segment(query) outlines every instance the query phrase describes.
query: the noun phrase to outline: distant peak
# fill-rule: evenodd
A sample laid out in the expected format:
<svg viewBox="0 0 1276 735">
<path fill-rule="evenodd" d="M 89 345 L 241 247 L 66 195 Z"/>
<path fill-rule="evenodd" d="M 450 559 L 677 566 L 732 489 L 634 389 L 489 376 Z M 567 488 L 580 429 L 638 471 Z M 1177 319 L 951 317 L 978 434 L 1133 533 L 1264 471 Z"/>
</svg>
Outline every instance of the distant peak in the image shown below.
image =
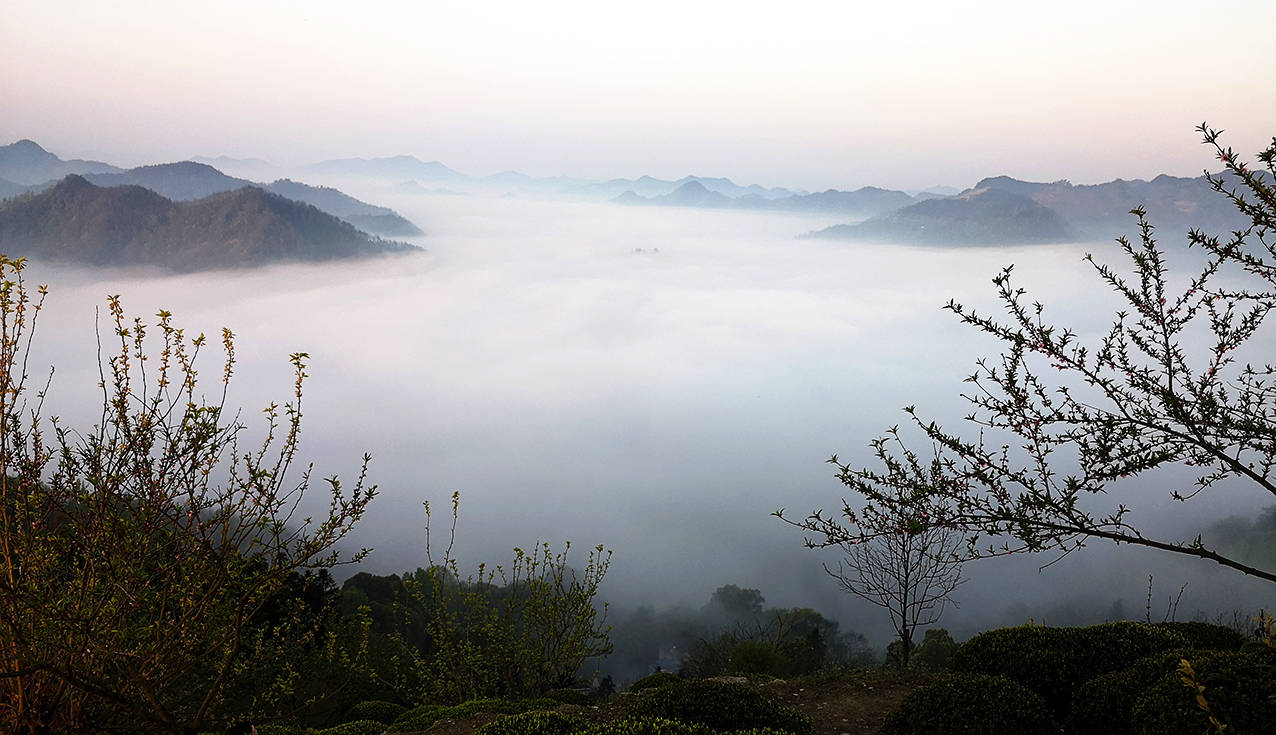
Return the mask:
<svg viewBox="0 0 1276 735">
<path fill-rule="evenodd" d="M 34 152 L 49 153 L 34 141 L 29 139 L 21 139 L 12 144 L 9 147 L 20 150 L 24 150 Z"/>
</svg>

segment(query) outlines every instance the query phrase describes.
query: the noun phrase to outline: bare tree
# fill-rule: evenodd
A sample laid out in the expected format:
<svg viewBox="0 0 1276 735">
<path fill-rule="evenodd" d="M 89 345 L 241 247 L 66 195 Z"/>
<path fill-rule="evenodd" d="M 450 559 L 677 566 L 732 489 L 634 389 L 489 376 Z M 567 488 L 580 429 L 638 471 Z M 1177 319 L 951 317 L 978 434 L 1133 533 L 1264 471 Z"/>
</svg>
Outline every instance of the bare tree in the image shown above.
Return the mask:
<svg viewBox="0 0 1276 735">
<path fill-rule="evenodd" d="M 900 507 L 913 509 L 902 513 L 870 504 L 854 516 L 860 536 L 842 536 L 835 542 L 845 554 L 835 569 L 826 564 L 825 571 L 835 579 L 841 589 L 887 610 L 899 640 L 899 665 L 907 667 L 916 629 L 938 621 L 951 600 L 951 595 L 964 580 L 961 573 L 966 546 L 963 536 L 946 524 L 933 522 L 940 514 L 920 510 L 924 506 L 906 504 L 902 498 Z M 896 491 L 901 495 L 909 492 L 903 484 Z M 810 546 L 830 545 L 813 543 L 808 540 Z"/>
</svg>

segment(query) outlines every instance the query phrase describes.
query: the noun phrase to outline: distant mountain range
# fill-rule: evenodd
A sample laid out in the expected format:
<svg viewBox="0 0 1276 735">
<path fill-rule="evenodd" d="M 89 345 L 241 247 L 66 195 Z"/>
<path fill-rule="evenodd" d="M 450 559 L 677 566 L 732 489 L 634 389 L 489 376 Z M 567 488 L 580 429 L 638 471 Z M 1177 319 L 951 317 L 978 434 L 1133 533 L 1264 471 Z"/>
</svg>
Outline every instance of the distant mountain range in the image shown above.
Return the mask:
<svg viewBox="0 0 1276 735">
<path fill-rule="evenodd" d="M 150 265 L 181 271 L 241 267 L 276 262 L 316 261 L 417 250 L 414 246 L 374 238 L 315 207 L 252 186 L 185 201 L 175 201 L 139 185 L 97 186 L 82 176 L 72 174 L 38 193 L 32 192 L 0 203 L 0 251 L 16 256 L 28 256 L 86 264 L 119 266 Z"/>
<path fill-rule="evenodd" d="M 780 197 L 768 198 L 753 193 L 735 197 L 711 190 L 699 180 L 690 180 L 670 193 L 654 196 L 643 196 L 630 190 L 613 199 L 616 203 L 630 205 L 651 205 L 807 212 L 837 213 L 855 217 L 866 217 L 897 210 L 913 202 L 914 198 L 903 192 L 872 187 L 866 187 L 850 192 L 830 189 L 826 191 L 812 194 L 790 194 Z"/>
<path fill-rule="evenodd" d="M 317 187 L 285 179 L 263 184 L 229 176 L 207 164 L 190 161 L 144 166 L 126 170 L 96 162 L 63 161 L 31 141 L 25 140 L 0 148 L 0 180 L 18 181 L 15 175 L 39 182 L 20 187 L 0 183 L 0 200 L 30 190 L 38 191 L 55 183 L 47 178 L 38 178 L 50 172 L 66 171 L 52 178 L 59 179 L 67 173 L 77 173 L 98 186 L 132 185 L 144 187 L 170 199 L 186 201 L 247 187 L 258 187 L 291 199 L 313 205 L 370 233 L 394 237 L 409 237 L 423 234 L 418 227 L 390 209 L 369 204 L 329 187 Z"/>
<path fill-rule="evenodd" d="M 1120 180 L 1094 185 L 1074 185 L 1066 181 L 1044 183 L 1028 182 L 1004 176 L 983 179 L 974 187 L 954 197 L 928 199 L 856 224 L 838 225 L 810 234 L 815 237 L 928 244 L 986 244 L 991 245 L 1072 241 L 1137 236 L 1137 223 L 1130 210 L 1142 206 L 1161 237 L 1180 241 L 1188 227 L 1223 233 L 1245 225 L 1245 220 L 1226 198 L 1215 192 L 1205 176 L 1190 178 L 1162 175 L 1150 180 Z"/>
</svg>

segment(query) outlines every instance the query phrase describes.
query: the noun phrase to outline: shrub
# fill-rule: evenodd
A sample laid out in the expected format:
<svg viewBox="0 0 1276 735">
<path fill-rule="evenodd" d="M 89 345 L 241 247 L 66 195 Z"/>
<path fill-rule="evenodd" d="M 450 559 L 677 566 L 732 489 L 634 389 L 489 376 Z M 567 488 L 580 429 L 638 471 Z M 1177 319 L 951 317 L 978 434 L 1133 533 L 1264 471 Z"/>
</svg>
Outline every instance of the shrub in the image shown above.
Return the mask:
<svg viewBox="0 0 1276 735">
<path fill-rule="evenodd" d="M 738 643 L 731 649 L 728 670 L 734 674 L 760 674 L 772 677 L 785 676 L 790 666 L 788 659 L 772 645 L 757 641 L 744 640 Z"/>
<path fill-rule="evenodd" d="M 1239 632 L 1229 627 L 1200 621 L 1191 621 L 1187 622 L 1167 622 L 1152 624 L 1157 628 L 1163 628 L 1176 632 L 1184 637 L 1188 646 L 1199 649 L 1222 650 L 1238 650 L 1244 645 L 1247 639 Z"/>
<path fill-rule="evenodd" d="M 1204 687 L 1202 694 L 1213 714 L 1234 733 L 1271 733 L 1276 719 L 1276 655 L 1225 651 L 1215 651 L 1196 656 L 1191 662 L 1197 684 Z M 1186 685 L 1177 670 L 1163 676 L 1146 690 L 1134 707 L 1131 719 L 1135 732 L 1162 735 L 1192 735 L 1213 731 L 1209 717 L 1196 701 L 1196 690 Z"/>
<path fill-rule="evenodd" d="M 632 717 L 614 722 L 597 725 L 588 730 L 584 735 L 719 735 L 718 731 L 703 724 L 686 722 L 658 717 Z"/>
<path fill-rule="evenodd" d="M 590 695 L 577 689 L 562 688 L 550 691 L 546 694 L 546 698 L 553 700 L 558 703 L 581 706 L 588 706 L 593 704 L 593 700 Z"/>
<path fill-rule="evenodd" d="M 317 731 L 315 735 L 380 735 L 386 731 L 386 724 L 373 720 L 357 720 Z"/>
<path fill-rule="evenodd" d="M 681 677 L 671 672 L 659 671 L 641 678 L 629 686 L 628 691 L 635 693 L 646 689 L 662 687 L 672 685 L 682 681 Z"/>
<path fill-rule="evenodd" d="M 588 724 L 578 718 L 552 711 L 533 711 L 506 717 L 486 725 L 478 730 L 479 735 L 571 735 L 585 729 Z"/>
<path fill-rule="evenodd" d="M 656 687 L 642 693 L 630 704 L 630 714 L 640 717 L 660 717 L 702 724 L 720 731 L 760 727 L 781 730 L 798 735 L 811 735 L 811 722 L 805 715 L 793 709 L 772 703 L 747 686 L 717 680 L 687 680 L 670 686 Z"/>
<path fill-rule="evenodd" d="M 1103 733 L 1107 735 L 1135 735 L 1136 731 L 1132 722 L 1132 714 L 1135 705 L 1146 690 L 1160 679 L 1176 670 L 1180 660 L 1184 658 L 1194 659 L 1204 652 L 1199 649 L 1176 649 L 1142 659 L 1125 669 L 1104 674 L 1085 683 L 1076 693 L 1068 722 L 1068 732 L 1080 735 Z"/>
<path fill-rule="evenodd" d="M 1183 635 L 1173 630 L 1142 623 L 1116 622 L 1081 628 L 1057 628 L 1033 625 L 992 630 L 977 635 L 958 648 L 950 663 L 953 672 L 1004 676 L 1031 689 L 1043 698 L 1057 720 L 1067 719 L 1075 694 L 1085 682 L 1109 672 L 1125 669 L 1140 659 L 1156 653 L 1187 646 Z"/>
<path fill-rule="evenodd" d="M 374 720 L 386 724 L 392 723 L 408 709 L 404 706 L 393 702 L 378 700 L 360 702 L 350 708 L 346 714 L 347 721 L 366 720 Z"/>
<path fill-rule="evenodd" d="M 443 706 L 432 704 L 427 704 L 405 712 L 392 723 L 386 732 L 409 732 L 427 729 L 440 720 L 468 717 L 480 713 L 513 715 L 536 710 L 551 710 L 557 707 L 559 703 L 551 699 L 540 699 L 517 700 L 487 699 L 473 700 L 454 706 Z"/>
<path fill-rule="evenodd" d="M 942 672 L 948 669 L 950 661 L 958 646 L 946 629 L 940 628 L 933 628 L 926 631 L 922 642 L 911 654 L 909 660 L 909 667 L 916 670 L 931 672 Z"/>
<path fill-rule="evenodd" d="M 1043 699 L 1031 690 L 1005 677 L 973 674 L 945 675 L 935 683 L 918 688 L 905 698 L 898 709 L 889 716 L 881 731 L 882 735 L 928 735 L 933 732 L 948 735 L 1002 735 L 1009 732 L 1018 735 L 1055 735 L 1058 730 Z"/>
</svg>

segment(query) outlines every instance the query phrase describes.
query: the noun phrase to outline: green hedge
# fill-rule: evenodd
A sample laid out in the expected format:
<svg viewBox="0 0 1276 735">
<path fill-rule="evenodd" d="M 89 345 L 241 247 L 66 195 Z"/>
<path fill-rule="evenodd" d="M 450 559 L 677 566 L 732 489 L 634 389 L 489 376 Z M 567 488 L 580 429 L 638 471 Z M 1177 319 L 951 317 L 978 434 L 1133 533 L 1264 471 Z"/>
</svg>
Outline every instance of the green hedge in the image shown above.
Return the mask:
<svg viewBox="0 0 1276 735">
<path fill-rule="evenodd" d="M 478 730 L 478 735 L 573 735 L 587 728 L 588 724 L 579 718 L 553 711 L 532 711 L 506 717 L 486 725 Z"/>
<path fill-rule="evenodd" d="M 799 735 L 811 735 L 811 724 L 808 718 L 796 710 L 772 703 L 747 686 L 729 682 L 710 680 L 687 680 L 672 685 L 649 689 L 634 698 L 630 705 L 630 714 L 639 717 L 655 717 L 705 725 L 715 730 L 724 731 L 754 728 L 771 728 Z"/>
<path fill-rule="evenodd" d="M 481 713 L 514 715 L 534 710 L 553 710 L 560 704 L 552 699 L 511 700 L 491 699 L 469 701 L 455 706 L 443 706 L 432 704 L 423 705 L 405 712 L 394 720 L 387 731 L 393 733 L 426 730 L 439 720 L 461 718 Z"/>
<path fill-rule="evenodd" d="M 1215 716 L 1234 733 L 1241 735 L 1276 732 L 1276 655 L 1260 652 L 1214 651 L 1198 655 L 1189 660 L 1195 672 L 1197 683 L 1205 687 L 1203 694 Z M 1182 682 L 1176 671 L 1163 676 L 1146 690 L 1134 707 L 1131 720 L 1136 733 L 1151 735 L 1193 735 L 1214 731 L 1205 712 L 1197 704 L 1195 691 Z"/>
<path fill-rule="evenodd" d="M 345 717 L 347 721 L 368 720 L 374 720 L 386 724 L 392 723 L 408 709 L 404 706 L 393 702 L 378 700 L 372 700 L 359 703 L 351 707 L 347 712 Z"/>
<path fill-rule="evenodd" d="M 1116 622 L 1082 628 L 1060 628 L 1041 626 L 1025 626 L 992 630 L 976 635 L 956 650 L 950 664 L 952 672 L 1004 676 L 1029 688 L 1042 697 L 1056 720 L 1067 720 L 1075 693 L 1088 681 L 1109 672 L 1123 670 L 1142 658 L 1172 649 L 1188 647 L 1186 636 L 1176 630 L 1142 623 Z"/>
<path fill-rule="evenodd" d="M 632 684 L 627 690 L 631 692 L 638 692 L 646 689 L 667 686 L 682 681 L 681 677 L 673 673 L 664 671 L 659 671 L 641 678 Z"/>
<path fill-rule="evenodd" d="M 1153 627 L 1171 630 L 1183 636 L 1186 640 L 1187 646 L 1198 649 L 1219 650 L 1239 650 L 1245 643 L 1247 639 L 1243 634 L 1229 627 L 1203 622 L 1190 621 L 1186 622 L 1166 622 L 1153 624 Z"/>
<path fill-rule="evenodd" d="M 1057 735 L 1058 728 L 1043 699 L 1030 689 L 1005 677 L 976 674 L 948 674 L 935 683 L 919 687 L 907 696 L 896 711 L 889 716 L 880 735 L 1011 735 Z"/>
<path fill-rule="evenodd" d="M 386 724 L 373 720 L 359 720 L 316 731 L 316 735 L 380 735 L 386 731 Z"/>
<path fill-rule="evenodd" d="M 1144 658 L 1125 669 L 1104 674 L 1084 684 L 1075 695 L 1067 730 L 1078 735 L 1101 733 L 1108 735 L 1136 735 L 1137 731 L 1132 721 L 1133 710 L 1143 693 L 1160 679 L 1176 671 L 1179 661 L 1184 658 L 1194 659 L 1205 652 L 1201 649 L 1176 649 Z"/>
</svg>

